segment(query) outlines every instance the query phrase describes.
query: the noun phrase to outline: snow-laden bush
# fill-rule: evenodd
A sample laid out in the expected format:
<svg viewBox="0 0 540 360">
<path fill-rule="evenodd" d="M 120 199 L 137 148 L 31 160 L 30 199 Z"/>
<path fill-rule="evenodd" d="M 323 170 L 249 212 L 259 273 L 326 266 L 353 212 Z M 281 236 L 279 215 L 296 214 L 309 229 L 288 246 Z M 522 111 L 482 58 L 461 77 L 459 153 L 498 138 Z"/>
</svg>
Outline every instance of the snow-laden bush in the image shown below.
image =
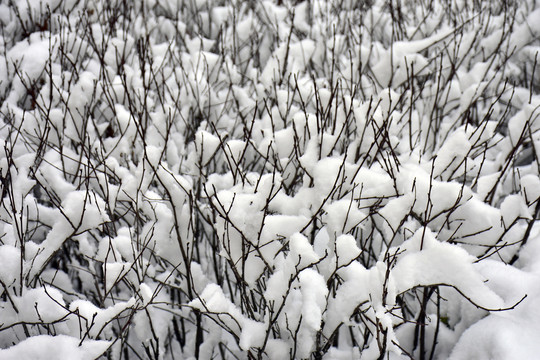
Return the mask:
<svg viewBox="0 0 540 360">
<path fill-rule="evenodd" d="M 336 359 L 521 359 L 538 357 L 540 327 L 540 239 L 539 216 L 540 78 L 537 66 L 540 43 L 540 3 L 536 1 L 382 1 L 286 1 L 192 0 L 144 1 L 13 0 L 0 4 L 0 184 L 0 359 L 181 359 L 185 358 Z"/>
</svg>

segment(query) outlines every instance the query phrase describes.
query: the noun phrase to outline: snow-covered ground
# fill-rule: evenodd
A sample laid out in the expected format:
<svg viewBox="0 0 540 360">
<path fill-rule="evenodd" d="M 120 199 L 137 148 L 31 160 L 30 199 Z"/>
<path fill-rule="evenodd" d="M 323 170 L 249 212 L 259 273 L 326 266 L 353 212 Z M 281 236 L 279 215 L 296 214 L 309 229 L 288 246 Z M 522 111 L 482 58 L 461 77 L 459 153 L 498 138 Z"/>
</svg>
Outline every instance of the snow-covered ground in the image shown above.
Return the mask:
<svg viewBox="0 0 540 360">
<path fill-rule="evenodd" d="M 0 359 L 411 359 L 535 359 L 540 350 L 540 1 L 476 1 L 322 0 L 174 0 L 106 1 L 14 0 L 0 4 Z"/>
</svg>

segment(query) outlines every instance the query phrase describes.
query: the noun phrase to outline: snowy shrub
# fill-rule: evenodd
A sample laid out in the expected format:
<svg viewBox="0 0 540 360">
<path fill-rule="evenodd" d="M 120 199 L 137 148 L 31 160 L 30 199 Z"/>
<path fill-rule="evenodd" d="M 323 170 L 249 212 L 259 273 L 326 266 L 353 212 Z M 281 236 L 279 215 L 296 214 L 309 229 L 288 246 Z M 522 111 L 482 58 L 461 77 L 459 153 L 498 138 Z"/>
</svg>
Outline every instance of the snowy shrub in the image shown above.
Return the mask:
<svg viewBox="0 0 540 360">
<path fill-rule="evenodd" d="M 538 357 L 540 326 L 540 226 L 540 76 L 537 68 L 540 46 L 540 2 L 532 0 L 439 1 L 218 0 L 108 1 L 12 0 L 0 4 L 0 359 L 8 359 L 392 359 L 521 359 Z"/>
</svg>

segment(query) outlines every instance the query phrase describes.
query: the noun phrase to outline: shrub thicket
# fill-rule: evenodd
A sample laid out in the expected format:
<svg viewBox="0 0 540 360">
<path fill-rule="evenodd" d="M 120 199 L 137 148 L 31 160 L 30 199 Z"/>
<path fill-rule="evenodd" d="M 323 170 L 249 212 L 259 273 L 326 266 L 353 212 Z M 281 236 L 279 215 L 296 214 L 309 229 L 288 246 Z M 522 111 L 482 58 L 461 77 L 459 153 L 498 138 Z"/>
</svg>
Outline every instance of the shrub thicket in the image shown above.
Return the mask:
<svg viewBox="0 0 540 360">
<path fill-rule="evenodd" d="M 35 349 L 48 358 L 172 359 L 293 358 L 432 359 L 465 356 L 474 332 L 463 333 L 492 312 L 526 306 L 525 290 L 511 287 L 513 273 L 526 266 L 520 251 L 535 238 L 539 208 L 540 80 L 537 67 L 540 30 L 540 11 L 534 1 L 417 1 L 383 0 L 300 1 L 180 0 L 155 1 L 12 0 L 0 5 L 0 181 L 0 347 L 0 356 L 30 356 Z"/>
</svg>

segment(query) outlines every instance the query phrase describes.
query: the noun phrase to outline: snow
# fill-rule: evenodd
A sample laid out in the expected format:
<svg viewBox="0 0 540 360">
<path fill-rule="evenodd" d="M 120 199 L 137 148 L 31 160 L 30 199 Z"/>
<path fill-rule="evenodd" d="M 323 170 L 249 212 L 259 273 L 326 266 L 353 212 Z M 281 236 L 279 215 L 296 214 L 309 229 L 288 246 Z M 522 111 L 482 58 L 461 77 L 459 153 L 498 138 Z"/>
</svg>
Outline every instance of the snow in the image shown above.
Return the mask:
<svg viewBox="0 0 540 360">
<path fill-rule="evenodd" d="M 440 284 L 456 288 L 477 305 L 490 309 L 499 309 L 504 307 L 504 303 L 500 297 L 486 286 L 483 279 L 475 270 L 473 266 L 475 258 L 462 249 L 446 243 L 439 242 L 430 230 L 420 229 L 414 234 L 412 238 L 406 241 L 400 246 L 400 250 L 406 250 L 393 269 L 394 277 L 398 293 L 417 286 L 433 284 Z"/>
<path fill-rule="evenodd" d="M 112 306 L 106 309 L 100 309 L 90 302 L 89 301 L 81 300 L 74 301 L 69 305 L 69 310 L 82 318 L 75 319 L 71 318 L 71 326 L 75 328 L 79 326 L 80 321 L 84 321 L 92 324 L 92 325 L 88 334 L 91 338 L 96 338 L 110 322 L 126 309 L 133 306 L 135 303 L 135 299 L 131 299 L 127 302 L 119 302 Z"/>
<path fill-rule="evenodd" d="M 405 195 L 389 200 L 383 208 L 379 210 L 378 215 L 382 217 L 383 221 L 382 225 L 384 230 L 387 237 L 392 237 L 394 233 L 398 231 L 401 224 L 407 218 L 410 213 L 415 202 L 414 196 L 410 193 L 406 193 Z"/>
<path fill-rule="evenodd" d="M 209 284 L 202 292 L 199 299 L 192 301 L 189 305 L 201 311 L 207 311 L 216 314 L 218 321 L 222 321 L 230 328 L 233 333 L 237 333 L 240 338 L 240 347 L 246 351 L 251 347 L 260 347 L 264 341 L 266 328 L 264 323 L 258 322 L 243 316 L 238 308 L 236 308 L 232 302 L 226 298 L 221 289 L 217 284 Z M 230 318 L 226 317 L 222 318 L 218 316 L 222 313 L 231 314 Z"/>
<path fill-rule="evenodd" d="M 327 214 L 324 218 L 327 225 L 331 233 L 336 234 L 347 233 L 360 224 L 367 217 L 364 213 L 358 209 L 358 202 L 344 199 L 343 200 L 335 201 L 330 204 L 323 207 Z"/>
<path fill-rule="evenodd" d="M 261 76 L 263 84 L 268 88 L 272 86 L 273 83 L 278 83 L 283 79 L 287 79 L 288 74 L 300 72 L 305 68 L 309 59 L 313 54 L 315 50 L 315 44 L 310 38 L 294 44 L 290 44 L 284 43 L 275 50 L 262 72 Z"/>
<path fill-rule="evenodd" d="M 536 340 L 537 328 L 529 325 L 520 321 L 505 321 L 495 317 L 491 317 L 481 321 L 464 333 L 463 338 L 454 349 L 449 358 L 453 360 L 474 358 L 479 360 L 484 359 L 520 359 L 527 358 L 536 353 L 540 350 Z"/>
<path fill-rule="evenodd" d="M 360 305 L 369 299 L 370 288 L 369 283 L 370 272 L 357 262 L 350 265 L 346 270 L 342 272 L 344 279 L 344 284 L 340 286 L 333 297 L 329 301 L 324 332 L 328 337 L 334 331 L 337 326 L 343 322 L 347 322 L 354 310 Z"/>
<path fill-rule="evenodd" d="M 294 260 L 295 266 L 300 269 L 307 267 L 311 264 L 316 263 L 319 259 L 318 255 L 314 251 L 307 238 L 303 235 L 299 233 L 295 233 L 290 237 L 289 243 L 291 255 Z"/>
<path fill-rule="evenodd" d="M 278 270 L 272 274 L 269 278 L 267 282 L 267 287 L 264 295 L 266 300 L 277 302 L 283 300 L 283 297 L 287 290 L 289 285 L 289 281 L 288 274 L 283 270 Z"/>
<path fill-rule="evenodd" d="M 14 246 L 8 244 L 0 246 L 0 279 L 4 284 L 9 285 L 13 283 L 19 278 L 20 274 L 20 260 L 21 254 L 19 249 Z"/>
<path fill-rule="evenodd" d="M 225 152 L 229 158 L 228 162 L 230 163 L 231 169 L 233 172 L 237 172 L 237 164 L 239 164 L 242 155 L 246 146 L 245 142 L 238 140 L 230 140 L 224 145 L 225 149 Z"/>
<path fill-rule="evenodd" d="M 299 280 L 303 303 L 302 310 L 302 318 L 305 323 L 305 325 L 315 331 L 319 330 L 321 326 L 323 309 L 325 308 L 328 291 L 324 278 L 317 272 L 311 269 L 306 269 L 299 273 Z"/>
<path fill-rule="evenodd" d="M 57 289 L 48 286 L 40 288 L 25 290 L 21 296 L 12 296 L 12 302 L 2 302 L 3 307 L 0 310 L 0 316 L 2 319 L 2 330 L 21 322 L 36 323 L 41 322 L 53 322 L 61 320 L 68 315 L 68 311 L 64 308 L 65 302 L 62 295 Z"/>
<path fill-rule="evenodd" d="M 231 310 L 235 313 L 230 315 L 241 317 L 241 313 L 225 296 L 221 288 L 216 284 L 208 284 L 205 288 L 198 299 L 194 300 L 189 305 L 199 310 L 203 310 L 207 309 L 215 313 L 225 313 Z"/>
<path fill-rule="evenodd" d="M 0 358 L 8 360 L 26 359 L 45 360 L 62 360 L 67 358 L 75 360 L 92 360 L 97 358 L 105 352 L 110 347 L 110 342 L 101 340 L 97 341 L 93 340 L 88 340 L 82 341 L 78 338 L 64 335 L 50 336 L 52 335 L 39 335 L 27 339 L 14 346 L 7 349 L 0 350 Z"/>
<path fill-rule="evenodd" d="M 357 245 L 356 240 L 353 236 L 349 235 L 340 235 L 336 240 L 336 247 L 337 267 L 339 267 L 350 264 L 354 260 L 360 255 L 361 251 Z"/>
<path fill-rule="evenodd" d="M 97 196 L 84 191 L 75 191 L 68 193 L 62 204 L 62 213 L 60 218 L 55 222 L 51 231 L 40 246 L 39 252 L 32 260 L 32 266 L 29 272 L 31 277 L 36 276 L 43 268 L 49 259 L 62 245 L 70 236 L 95 228 L 104 222 L 108 220 L 108 216 L 103 213 L 105 206 L 103 200 Z"/>
<path fill-rule="evenodd" d="M 286 358 L 289 354 L 289 347 L 287 343 L 285 341 L 277 339 L 269 339 L 268 342 L 266 352 L 270 360 L 278 360 Z"/>
<path fill-rule="evenodd" d="M 506 197 L 503 201 L 500 206 L 502 218 L 505 226 L 508 227 L 514 221 L 519 218 L 528 219 L 532 219 L 532 217 L 523 198 L 519 195 L 511 195 Z"/>
<path fill-rule="evenodd" d="M 122 281 L 123 278 L 131 268 L 132 265 L 130 263 L 122 262 L 108 262 L 103 265 L 105 276 L 105 291 L 110 291 L 112 287 L 116 285 L 118 282 Z"/>
<path fill-rule="evenodd" d="M 8 103 L 16 103 L 16 100 L 25 93 L 25 84 L 30 84 L 37 79 L 42 73 L 49 55 L 49 41 L 45 38 L 41 37 L 39 33 L 33 33 L 30 37 L 28 42 L 19 42 L 8 51 L 5 59 L 8 65 L 9 69 L 6 73 L 13 74 L 15 65 L 22 77 L 13 77 L 13 83 L 11 92 L 6 101 Z M 6 81 L 11 80 L 6 75 Z"/>
<path fill-rule="evenodd" d="M 240 347 L 246 351 L 252 347 L 260 347 L 264 344 L 266 329 L 266 324 L 252 320 L 248 319 L 244 319 L 242 331 L 240 337 Z"/>
<path fill-rule="evenodd" d="M 522 250 L 522 257 L 520 257 L 520 269 L 492 260 L 477 264 L 481 273 L 491 278 L 487 285 L 492 289 L 505 296 L 505 302 L 507 306 L 512 306 L 523 300 L 516 308 L 510 311 L 493 313 L 473 325 L 462 334 L 460 340 L 452 352 L 450 359 L 464 359 L 472 357 L 480 359 L 512 359 L 527 358 L 538 351 L 538 344 L 534 339 L 540 330 L 538 326 L 540 319 L 540 313 L 538 309 L 538 283 L 540 274 L 537 263 L 539 240 L 537 227 L 535 227 L 531 241 Z M 526 294 L 527 298 L 522 299 Z"/>
<path fill-rule="evenodd" d="M 537 272 L 524 271 L 493 261 L 481 264 L 481 272 L 489 275 L 491 280 L 488 285 L 506 296 L 506 305 L 511 306 L 519 302 L 523 296 L 528 295 L 513 311 L 493 313 L 473 325 L 462 334 L 461 339 L 452 352 L 450 359 L 463 359 L 472 357 L 480 359 L 517 359 L 527 357 L 539 350 L 537 343 L 534 339 L 539 330 L 538 326 L 540 315 L 538 311 L 537 288 L 538 276 Z M 512 281 L 507 281 L 510 276 Z"/>
<path fill-rule="evenodd" d="M 216 136 L 204 130 L 199 130 L 196 135 L 196 146 L 199 156 L 201 160 L 201 164 L 204 165 L 208 163 L 213 157 L 217 150 L 220 145 L 220 139 Z"/>
<path fill-rule="evenodd" d="M 540 329 L 540 228 L 538 222 L 540 125 L 538 67 L 540 2 L 492 1 L 479 8 L 461 0 L 390 4 L 386 1 L 168 1 L 125 2 L 114 8 L 102 2 L 17 0 L 0 6 L 0 301 L 0 359 L 38 359 L 151 358 L 390 359 L 418 358 L 485 359 L 537 358 Z"/>
</svg>

